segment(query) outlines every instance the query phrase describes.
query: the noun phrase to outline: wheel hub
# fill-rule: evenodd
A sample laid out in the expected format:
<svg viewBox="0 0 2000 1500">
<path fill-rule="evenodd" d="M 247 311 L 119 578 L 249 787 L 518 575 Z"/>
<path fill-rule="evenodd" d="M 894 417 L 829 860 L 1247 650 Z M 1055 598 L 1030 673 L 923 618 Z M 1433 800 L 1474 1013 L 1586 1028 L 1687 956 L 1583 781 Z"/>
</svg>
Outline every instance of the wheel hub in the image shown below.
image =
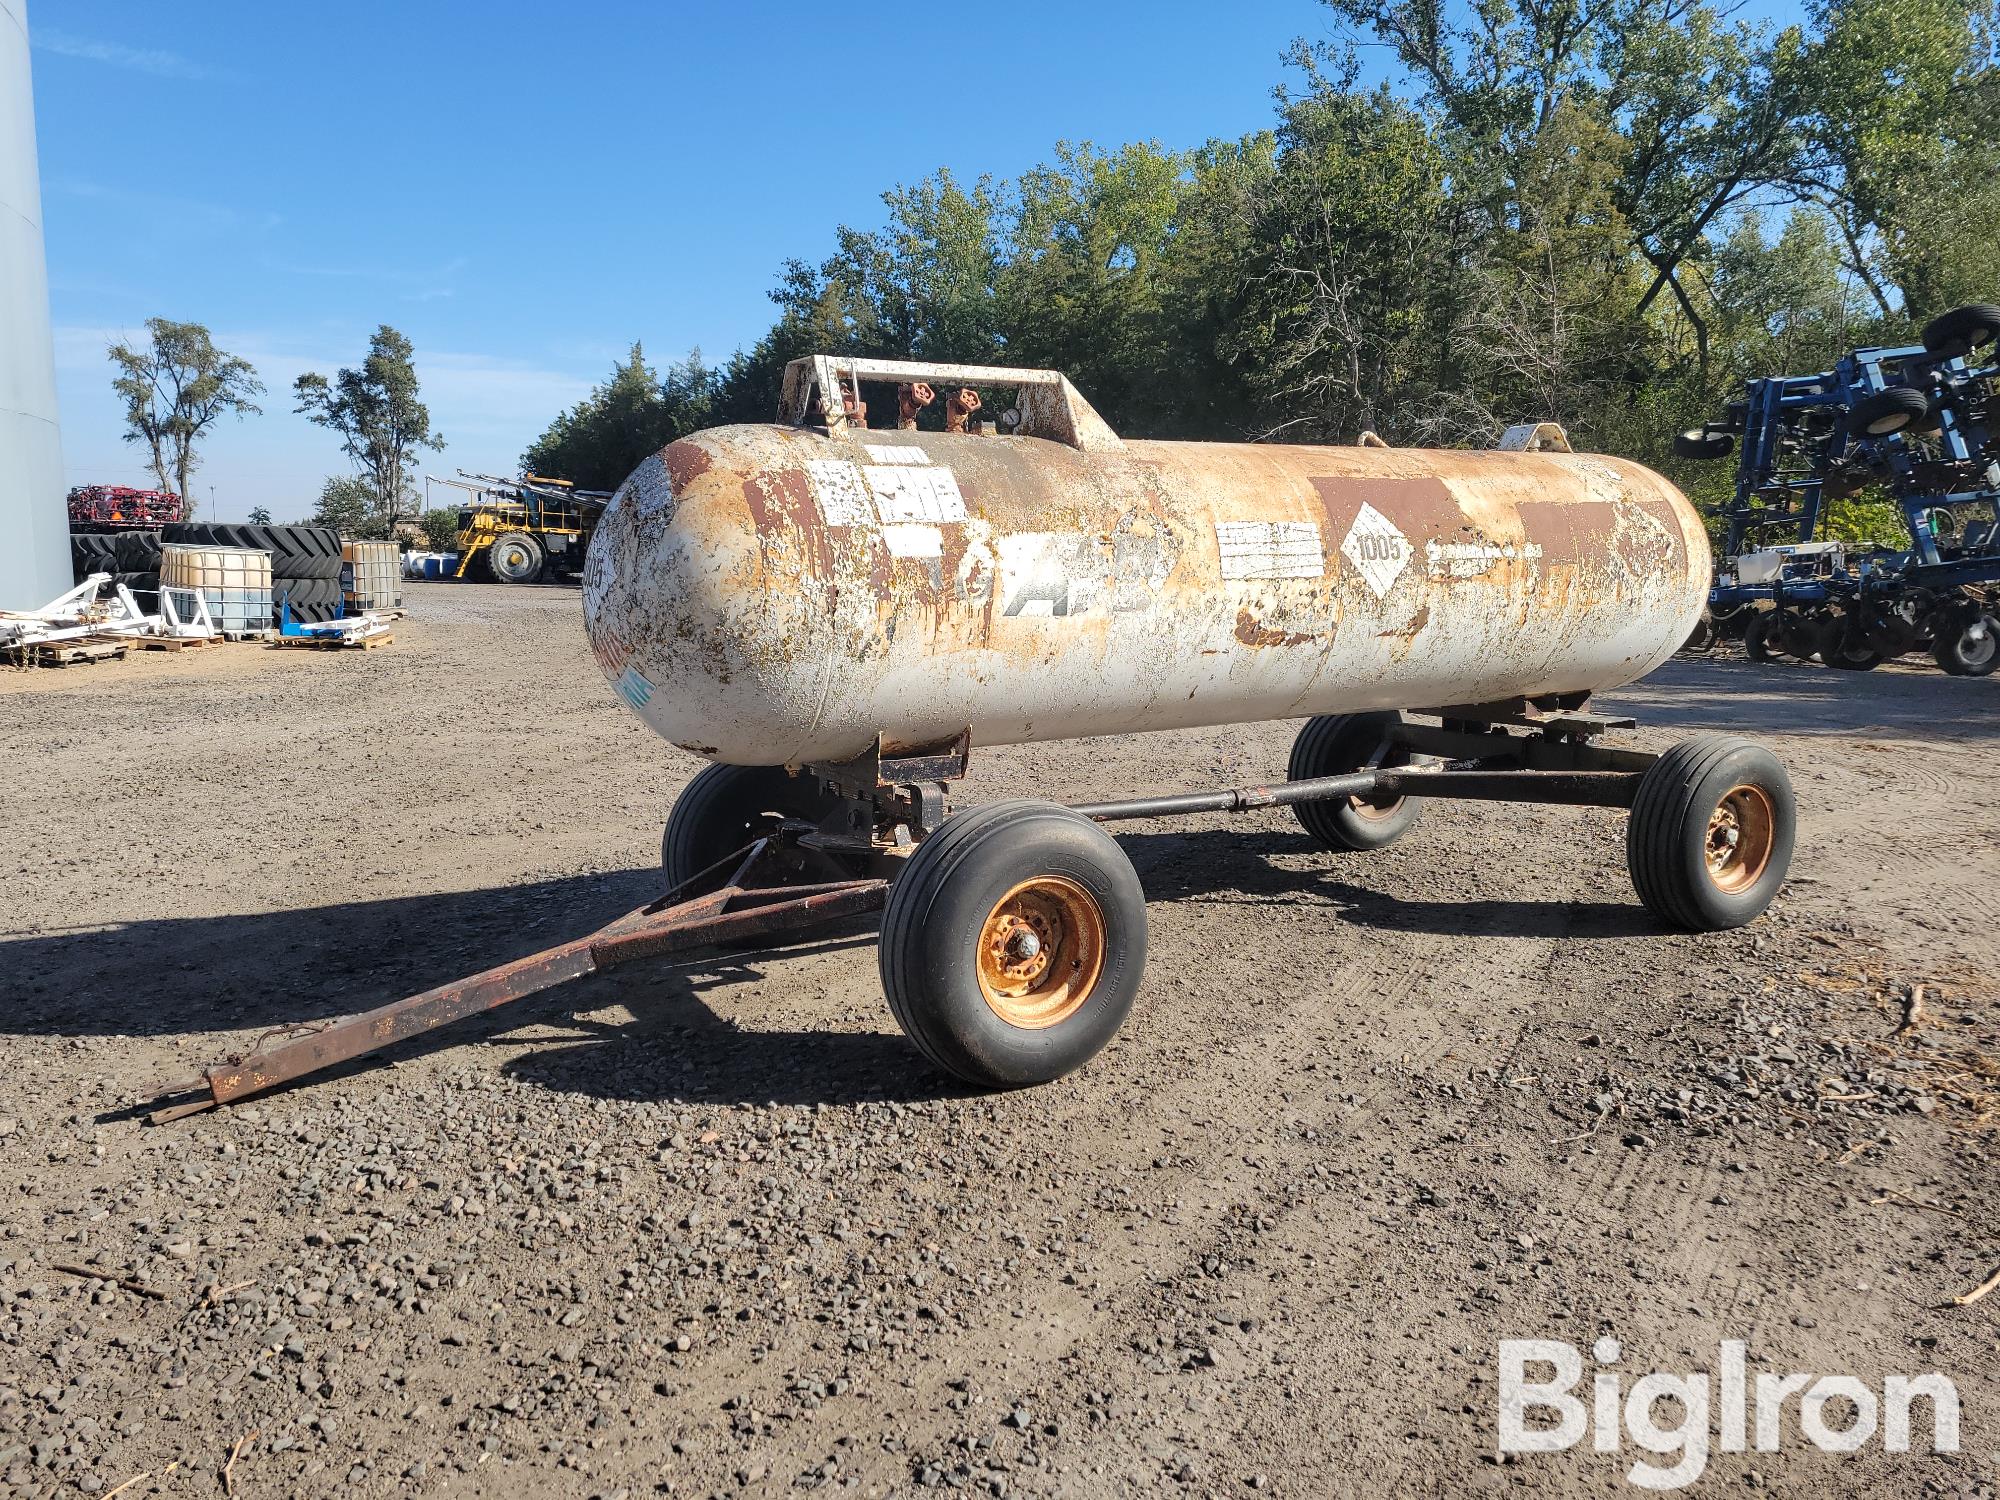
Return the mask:
<svg viewBox="0 0 2000 1500">
<path fill-rule="evenodd" d="M 1719 889 L 1733 894 L 1756 884 L 1769 862 L 1774 837 L 1775 813 L 1769 796 L 1761 787 L 1745 784 L 1733 788 L 1719 801 L 1708 822 L 1704 843 L 1705 864 L 1710 878 Z"/>
<path fill-rule="evenodd" d="M 995 905 L 983 925 L 978 942 L 978 979 L 984 999 L 1002 1020 L 1027 1030 L 1056 1025 L 1075 1013 L 1089 996 L 1101 971 L 1106 945 L 1104 916 L 1094 897 L 1079 884 L 1063 876 L 1044 876 L 1017 884 Z"/>
</svg>

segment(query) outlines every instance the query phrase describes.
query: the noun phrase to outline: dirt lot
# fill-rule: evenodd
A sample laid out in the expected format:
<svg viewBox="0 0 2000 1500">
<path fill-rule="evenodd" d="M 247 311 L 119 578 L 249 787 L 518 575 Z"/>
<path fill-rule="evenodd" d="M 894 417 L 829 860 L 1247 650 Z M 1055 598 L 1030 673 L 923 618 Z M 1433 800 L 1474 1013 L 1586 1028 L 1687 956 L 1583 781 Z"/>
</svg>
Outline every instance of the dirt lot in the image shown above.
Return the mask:
<svg viewBox="0 0 2000 1500">
<path fill-rule="evenodd" d="M 2000 1266 L 1991 1124 L 2000 1040 L 2000 680 L 1679 661 L 1620 697 L 1653 747 L 1708 726 L 1758 734 L 1792 766 L 1804 814 L 1794 880 L 1767 920 L 1719 937 L 1661 933 L 1629 893 L 1619 814 L 1443 804 L 1393 851 L 1338 860 L 1315 851 L 1285 813 L 1130 826 L 1120 835 L 1151 896 L 1152 960 L 1132 1023 L 1082 1075 L 1016 1096 L 971 1097 L 923 1065 L 891 1026 L 862 928 L 796 950 L 645 965 L 585 981 L 443 1045 L 222 1113 L 147 1129 L 127 1106 L 281 1024 L 360 1009 L 589 928 L 653 895 L 661 817 L 696 762 L 655 741 L 610 695 L 586 652 L 573 591 L 422 586 L 392 648 L 335 659 L 245 648 L 0 677 L 0 746 L 11 769 L 0 869 L 10 905 L 0 949 L 0 1481 L 19 1494 L 143 1493 L 605 1495 L 951 1490 L 1000 1495 L 1619 1493 L 1638 1451 L 1496 1454 L 1497 1341 L 1618 1339 L 1618 1374 L 1716 1369 L 1719 1340 L 1747 1340 L 1753 1370 L 1949 1375 L 1964 1401 L 1962 1453 L 1828 1455 L 1803 1442 L 1790 1404 L 1779 1451 L 1712 1455 L 1707 1490 L 1989 1495 L 2000 1460 L 2000 1298 L 1948 1306 Z M 1284 765 L 1286 725 L 1001 750 L 981 756 L 969 796 L 1088 795 L 1268 778 Z"/>
</svg>

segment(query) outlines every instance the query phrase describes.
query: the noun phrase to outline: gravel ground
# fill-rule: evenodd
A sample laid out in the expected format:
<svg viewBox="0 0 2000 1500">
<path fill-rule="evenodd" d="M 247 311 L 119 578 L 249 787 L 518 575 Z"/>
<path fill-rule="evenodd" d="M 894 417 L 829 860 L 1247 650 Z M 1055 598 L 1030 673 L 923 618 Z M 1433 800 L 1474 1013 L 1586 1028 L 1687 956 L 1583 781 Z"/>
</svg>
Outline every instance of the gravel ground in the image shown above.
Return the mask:
<svg viewBox="0 0 2000 1500">
<path fill-rule="evenodd" d="M 253 1105 L 149 1129 L 129 1106 L 280 1025 L 360 1009 L 584 930 L 652 896 L 663 811 L 698 763 L 657 742 L 614 701 L 587 654 L 573 590 L 418 585 L 392 648 L 333 657 L 239 647 L 0 677 L 0 743 L 13 770 L 0 862 L 8 898 L 0 1047 L 0 1488 L 27 1494 L 236 1494 L 644 1495 L 951 1490 L 1000 1495 L 1617 1493 L 1637 1452 L 1496 1453 L 1497 1341 L 1618 1339 L 1617 1373 L 1715 1369 L 1720 1339 L 1747 1340 L 1754 1370 L 1949 1375 L 1965 1409 L 1960 1454 L 1825 1454 L 1801 1441 L 1791 1405 L 1778 1451 L 1712 1455 L 1708 1491 L 1990 1495 L 2000 1459 L 2000 1299 L 1949 1305 L 2000 1266 L 1990 1127 L 2000 1109 L 1998 680 L 1680 660 L 1618 697 L 1656 749 L 1699 727 L 1757 734 L 1792 766 L 1804 814 L 1794 880 L 1766 920 L 1728 935 L 1663 934 L 1629 893 L 1620 816 L 1595 810 L 1442 804 L 1394 850 L 1334 860 L 1278 812 L 1122 828 L 1151 900 L 1152 959 L 1132 1022 L 1082 1075 L 1014 1096 L 971 1096 L 925 1066 L 892 1028 L 861 926 L 795 949 L 637 965 Z M 1093 795 L 1268 778 L 1284 765 L 1286 725 L 995 750 L 979 756 L 968 796 Z"/>
</svg>

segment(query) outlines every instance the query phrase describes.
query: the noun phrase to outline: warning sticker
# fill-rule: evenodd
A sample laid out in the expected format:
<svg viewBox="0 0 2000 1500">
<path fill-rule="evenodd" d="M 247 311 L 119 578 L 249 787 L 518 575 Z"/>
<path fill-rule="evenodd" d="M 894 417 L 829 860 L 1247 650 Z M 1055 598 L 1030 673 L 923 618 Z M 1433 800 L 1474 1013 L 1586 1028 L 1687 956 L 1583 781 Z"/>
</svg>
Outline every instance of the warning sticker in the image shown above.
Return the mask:
<svg viewBox="0 0 2000 1500">
<path fill-rule="evenodd" d="M 919 447 L 865 444 L 866 451 L 874 463 L 885 465 L 928 465 L 930 461 L 928 454 Z"/>
<path fill-rule="evenodd" d="M 1350 560 L 1378 598 L 1386 594 L 1408 565 L 1414 551 L 1407 537 L 1385 516 L 1371 505 L 1363 503 L 1340 549 Z"/>
<path fill-rule="evenodd" d="M 1217 521 L 1215 527 L 1223 579 L 1260 580 L 1320 578 L 1324 572 L 1324 557 L 1320 530 L 1313 522 Z"/>
<path fill-rule="evenodd" d="M 863 472 L 874 495 L 880 520 L 886 523 L 913 522 L 946 523 L 966 520 L 964 501 L 951 471 L 945 468 L 892 465 L 870 465 Z"/>
<path fill-rule="evenodd" d="M 845 460 L 813 459 L 805 463 L 809 485 L 826 524 L 834 527 L 874 525 L 876 519 L 872 498 L 858 466 Z"/>
<path fill-rule="evenodd" d="M 1538 561 L 1544 552 L 1539 543 L 1499 544 L 1484 542 L 1446 542 L 1431 541 L 1426 544 L 1427 567 L 1431 576 L 1454 579 L 1468 579 L 1482 576 L 1501 564 L 1519 561 Z"/>
<path fill-rule="evenodd" d="M 896 558 L 939 558 L 942 554 L 942 534 L 936 525 L 912 523 L 883 525 L 882 535 L 890 556 Z"/>
</svg>

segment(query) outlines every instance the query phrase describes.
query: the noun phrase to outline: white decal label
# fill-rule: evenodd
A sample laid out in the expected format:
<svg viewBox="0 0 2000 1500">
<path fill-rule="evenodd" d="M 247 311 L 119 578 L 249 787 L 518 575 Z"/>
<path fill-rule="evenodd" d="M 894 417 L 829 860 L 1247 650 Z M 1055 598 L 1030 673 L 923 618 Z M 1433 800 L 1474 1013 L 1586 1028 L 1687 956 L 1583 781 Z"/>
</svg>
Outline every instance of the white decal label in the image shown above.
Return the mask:
<svg viewBox="0 0 2000 1500">
<path fill-rule="evenodd" d="M 942 556 L 942 533 L 936 525 L 903 523 L 884 525 L 881 531 L 889 553 L 894 558 L 933 559 Z"/>
<path fill-rule="evenodd" d="M 845 460 L 811 459 L 805 463 L 809 485 L 826 524 L 830 526 L 865 526 L 874 524 L 876 518 L 867 487 L 857 466 Z"/>
<path fill-rule="evenodd" d="M 1320 531 L 1315 523 L 1306 522 L 1218 521 L 1215 527 L 1223 579 L 1242 580 L 1309 579 L 1324 576 L 1324 557 Z"/>
<path fill-rule="evenodd" d="M 945 523 L 965 521 L 966 513 L 963 500 L 950 469 L 939 467 L 884 465 L 865 467 L 866 480 L 875 497 L 880 519 L 886 523 L 913 522 Z"/>
<path fill-rule="evenodd" d="M 1426 544 L 1427 567 L 1431 576 L 1454 579 L 1467 579 L 1481 576 L 1502 563 L 1537 560 L 1544 554 L 1540 544 L 1446 543 L 1431 541 Z"/>
<path fill-rule="evenodd" d="M 866 451 L 874 463 L 884 465 L 927 465 L 931 461 L 923 449 L 914 447 L 865 444 Z"/>
<path fill-rule="evenodd" d="M 1367 503 L 1363 502 L 1341 548 L 1378 599 L 1389 591 L 1409 563 L 1413 550 L 1406 536 L 1385 516 Z"/>
</svg>

